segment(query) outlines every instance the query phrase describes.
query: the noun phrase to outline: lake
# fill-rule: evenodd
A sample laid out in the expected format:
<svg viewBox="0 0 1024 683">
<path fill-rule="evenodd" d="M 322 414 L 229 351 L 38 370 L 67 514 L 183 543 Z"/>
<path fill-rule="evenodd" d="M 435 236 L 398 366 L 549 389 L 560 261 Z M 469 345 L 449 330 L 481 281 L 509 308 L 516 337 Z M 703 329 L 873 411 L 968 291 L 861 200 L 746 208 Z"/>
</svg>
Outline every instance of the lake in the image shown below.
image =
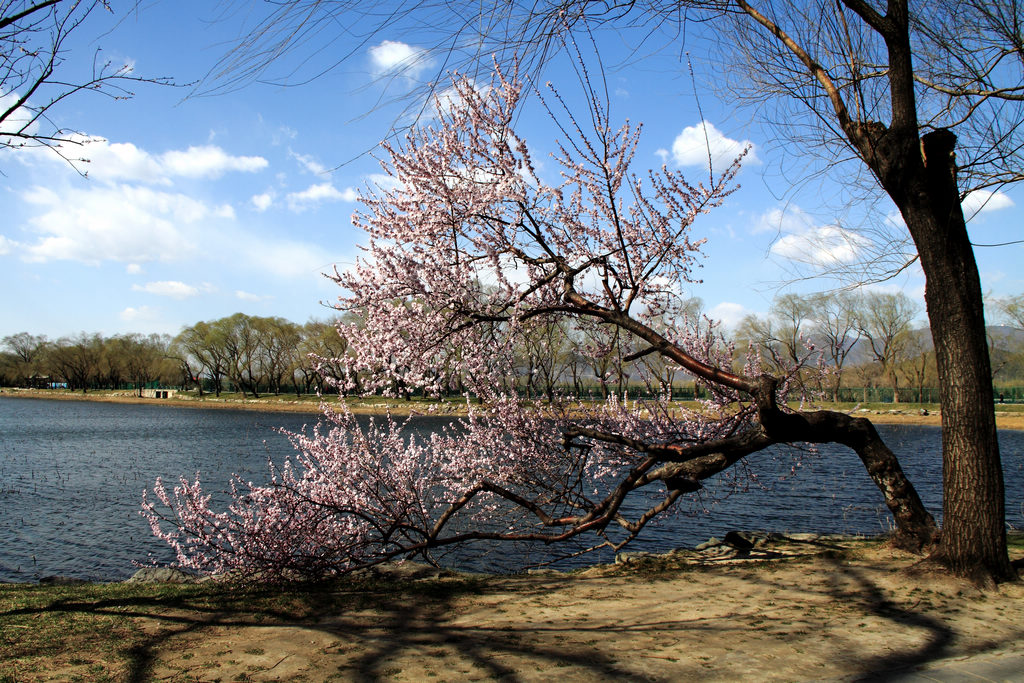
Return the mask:
<svg viewBox="0 0 1024 683">
<path fill-rule="evenodd" d="M 139 510 L 142 491 L 160 477 L 171 483 L 200 471 L 207 491 L 226 491 L 232 472 L 257 483 L 267 480 L 267 458 L 280 462 L 293 451 L 276 427 L 297 431 L 316 422 L 317 416 L 140 405 L 0 398 L 0 582 L 27 582 L 50 574 L 104 581 L 128 578 L 140 563 L 173 561 L 171 549 L 153 537 Z M 629 549 L 661 552 L 698 543 L 731 530 L 876 534 L 891 528 L 891 518 L 855 453 L 841 446 L 824 446 L 814 453 L 785 448 L 748 457 L 746 466 L 709 485 L 709 491 L 647 530 Z M 878 430 L 899 458 L 931 512 L 941 516 L 940 430 L 936 427 L 881 425 Z M 1024 529 L 1024 432 L 999 432 L 1006 481 L 1008 525 Z M 506 570 L 553 557 L 550 549 L 493 552 L 493 548 L 481 547 L 449 553 L 446 563 L 470 569 Z M 564 560 L 558 566 L 577 566 L 612 559 L 608 552 Z M 418 430 L 433 430 L 448 419 L 422 418 L 415 423 Z"/>
</svg>

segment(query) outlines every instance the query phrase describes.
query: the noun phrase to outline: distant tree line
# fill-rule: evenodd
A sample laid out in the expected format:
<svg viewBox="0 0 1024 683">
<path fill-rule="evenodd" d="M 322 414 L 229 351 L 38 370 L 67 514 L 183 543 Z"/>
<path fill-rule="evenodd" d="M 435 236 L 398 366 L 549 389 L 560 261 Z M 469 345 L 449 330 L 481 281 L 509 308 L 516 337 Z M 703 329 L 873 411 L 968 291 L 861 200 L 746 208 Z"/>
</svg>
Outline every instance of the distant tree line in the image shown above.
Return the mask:
<svg viewBox="0 0 1024 683">
<path fill-rule="evenodd" d="M 5 386 L 47 388 L 135 390 L 139 394 L 149 386 L 176 387 L 204 393 L 239 392 L 246 396 L 325 393 L 339 387 L 358 392 L 361 378 L 349 370 L 349 348 L 333 321 L 312 320 L 302 325 L 277 317 L 262 317 L 239 314 L 188 326 L 176 336 L 153 334 L 100 335 L 83 333 L 54 340 L 24 332 L 4 337 L 0 346 L 0 382 Z M 782 366 L 800 362 L 807 370 L 796 379 L 825 400 L 934 402 L 937 398 L 935 360 L 928 329 L 914 326 L 920 308 L 903 293 L 870 292 L 866 293 L 835 292 L 809 295 L 784 294 L 775 298 L 767 315 L 747 315 L 732 334 L 732 343 L 757 349 L 766 372 L 779 372 Z M 602 325 L 570 326 L 563 320 L 535 318 L 516 350 L 518 374 L 508 378 L 509 388 L 529 397 L 550 398 L 556 392 L 605 398 L 612 394 L 695 398 L 697 389 L 686 373 L 658 354 L 632 351 L 616 331 Z M 1024 295 L 988 301 L 990 313 L 1000 325 L 988 328 L 995 386 L 1015 395 L 1013 387 L 1024 385 Z M 721 328 L 702 315 L 702 301 L 693 298 L 679 310 L 654 316 L 660 326 L 692 325 L 709 335 L 721 335 Z M 456 395 L 465 394 L 465 379 L 440 366 L 437 385 Z M 396 382 L 389 393 L 411 399 L 412 391 Z"/>
</svg>

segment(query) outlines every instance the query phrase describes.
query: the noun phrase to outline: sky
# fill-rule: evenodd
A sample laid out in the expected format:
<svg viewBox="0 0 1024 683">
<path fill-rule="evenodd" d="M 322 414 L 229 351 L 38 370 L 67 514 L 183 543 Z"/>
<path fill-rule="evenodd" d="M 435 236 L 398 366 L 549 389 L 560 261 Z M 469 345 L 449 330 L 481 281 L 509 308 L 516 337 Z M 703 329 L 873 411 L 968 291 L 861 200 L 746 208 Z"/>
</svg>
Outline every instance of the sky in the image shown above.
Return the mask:
<svg viewBox="0 0 1024 683">
<path fill-rule="evenodd" d="M 417 85 L 441 68 L 440 55 L 428 53 L 414 30 L 384 29 L 355 44 L 330 43 L 319 56 L 345 53 L 341 66 L 304 84 L 319 66 L 297 56 L 274 65 L 280 73 L 291 73 L 293 85 L 253 83 L 204 96 L 185 83 L 209 84 L 208 75 L 232 40 L 244 32 L 244 16 L 213 13 L 214 2 L 145 3 L 130 15 L 93 17 L 77 31 L 67 53 L 71 71 L 91 68 L 94 56 L 132 65 L 137 75 L 172 77 L 181 87 L 136 84 L 132 99 L 117 100 L 84 92 L 62 102 L 50 115 L 60 126 L 80 133 L 79 154 L 90 161 L 73 165 L 46 149 L 0 150 L 0 291 L 0 337 L 24 331 L 54 339 L 83 332 L 177 334 L 184 326 L 241 312 L 299 321 L 330 318 L 338 287 L 322 274 L 354 264 L 362 236 L 350 225 L 360 190 L 379 179 L 380 165 L 368 154 L 396 123 L 408 123 L 401 108 L 417 104 Z M 693 236 L 707 238 L 698 284 L 688 293 L 701 298 L 710 315 L 732 326 L 748 313 L 765 314 L 780 291 L 813 292 L 834 286 L 832 280 L 804 279 L 806 260 L 851 265 L 868 250 L 865 234 L 843 228 L 864 223 L 856 207 L 832 205 L 842 190 L 825 182 L 796 183 L 802 176 L 769 130 L 760 127 L 755 111 L 742 110 L 724 94 L 693 83 L 715 83 L 715 74 L 700 70 L 692 80 L 677 50 L 640 59 L 615 60 L 618 44 L 603 45 L 612 120 L 643 121 L 645 131 L 633 166 L 638 172 L 664 164 L 700 181 L 708 176 L 708 148 L 718 169 L 744 147 L 751 148 L 738 179 L 741 186 L 723 206 L 694 224 Z M 977 243 L 1003 243 L 1019 238 L 1024 194 L 1014 190 L 967 198 L 971 237 Z M 1024 293 L 1023 246 L 976 249 L 984 290 L 990 297 Z M 520 131 L 536 154 L 551 151 L 553 142 L 533 111 L 522 116 Z M 923 278 L 916 266 L 876 288 L 905 291 L 923 307 Z M 570 92 L 577 82 L 563 59 L 553 63 L 544 76 Z M 882 203 L 879 215 L 899 221 Z M 0 106 L 13 95 L 0 91 Z"/>
</svg>

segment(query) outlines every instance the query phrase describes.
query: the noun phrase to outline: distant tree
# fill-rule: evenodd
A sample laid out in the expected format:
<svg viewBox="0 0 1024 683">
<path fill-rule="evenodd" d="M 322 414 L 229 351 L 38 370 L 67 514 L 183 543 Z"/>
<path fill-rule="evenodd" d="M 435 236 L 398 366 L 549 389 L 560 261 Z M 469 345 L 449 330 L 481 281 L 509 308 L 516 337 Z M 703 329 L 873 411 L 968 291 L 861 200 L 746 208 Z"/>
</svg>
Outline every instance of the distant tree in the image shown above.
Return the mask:
<svg viewBox="0 0 1024 683">
<path fill-rule="evenodd" d="M 861 297 L 858 315 L 858 328 L 881 372 L 888 378 L 893 390 L 893 402 L 900 403 L 898 366 L 906 359 L 911 336 L 911 325 L 920 308 L 903 293 L 870 292 Z"/>
<path fill-rule="evenodd" d="M 72 337 L 63 337 L 57 340 L 49 350 L 48 362 L 60 376 L 67 380 L 70 389 L 86 393 L 91 386 L 99 381 L 104 351 L 104 340 L 100 334 L 89 335 L 84 332 Z"/>
<path fill-rule="evenodd" d="M 26 383 L 31 375 L 38 373 L 42 369 L 42 365 L 49 343 L 44 335 L 33 335 L 26 332 L 22 332 L 4 337 L 2 341 L 3 345 L 12 355 L 12 370 L 19 383 Z"/>
<path fill-rule="evenodd" d="M 934 351 L 931 342 L 929 329 L 913 329 L 909 332 L 905 349 L 905 359 L 900 366 L 899 370 L 908 383 L 916 388 L 916 394 L 914 400 L 920 402 L 927 402 L 925 391 L 926 386 L 935 386 L 934 367 Z"/>
<path fill-rule="evenodd" d="M 1023 294 L 996 299 L 992 302 L 997 312 L 998 320 L 1004 324 L 1018 330 L 1024 331 L 1024 294 Z"/>
<path fill-rule="evenodd" d="M 221 349 L 225 361 L 224 370 L 227 377 L 238 391 L 244 395 L 251 394 L 255 398 L 259 398 L 260 384 L 265 381 L 264 346 L 258 319 L 242 313 L 238 313 L 211 322 L 212 341 Z"/>
<path fill-rule="evenodd" d="M 314 385 L 318 393 L 337 391 L 339 387 L 349 387 L 349 390 L 358 392 L 360 388 L 357 375 L 349 373 L 345 360 L 348 353 L 348 342 L 338 333 L 337 321 L 310 320 L 303 328 L 303 336 L 299 351 L 299 367 L 308 393 Z"/>
<path fill-rule="evenodd" d="M 775 373 L 781 373 L 783 368 L 805 364 L 812 355 L 809 337 L 813 313 L 813 299 L 790 293 L 776 296 L 767 317 L 763 317 L 752 314 L 745 316 L 741 321 L 736 332 L 737 339 L 743 344 L 750 344 L 761 354 L 768 368 Z"/>
<path fill-rule="evenodd" d="M 646 349 L 624 358 L 637 369 L 637 375 L 647 388 L 649 393 L 672 398 L 677 376 L 681 374 L 682 368 L 651 349 Z M 659 315 L 651 317 L 651 326 L 664 332 L 670 327 L 691 328 L 705 326 L 711 327 L 713 323 L 703 316 L 703 301 L 697 297 L 691 297 L 682 301 L 676 310 L 663 312 Z M 715 333 L 712 328 L 708 332 Z"/>
<path fill-rule="evenodd" d="M 181 362 L 191 359 L 199 364 L 202 371 L 193 375 L 201 378 L 204 373 L 213 385 L 215 395 L 219 397 L 223 387 L 223 379 L 226 375 L 227 361 L 226 350 L 223 341 L 223 333 L 219 326 L 206 322 L 199 322 L 192 326 L 184 328 L 175 339 L 175 343 L 184 353 L 180 354 Z M 186 366 L 191 368 L 191 362 L 187 362 Z M 202 391 L 200 386 L 200 396 Z"/>
<path fill-rule="evenodd" d="M 277 395 L 281 394 L 285 378 L 293 375 L 295 369 L 301 338 L 300 326 L 279 317 L 270 318 L 258 318 L 254 320 L 262 347 L 261 364 L 271 392 Z"/>
<path fill-rule="evenodd" d="M 830 390 L 833 402 L 839 402 L 845 363 L 860 337 L 860 333 L 857 323 L 857 297 L 847 292 L 835 292 L 814 296 L 811 300 L 812 315 L 815 320 L 812 335 L 818 343 L 829 367 L 830 379 Z"/>
<path fill-rule="evenodd" d="M 142 396 L 145 385 L 158 380 L 167 373 L 168 354 L 171 340 L 164 335 L 152 334 L 145 336 L 138 334 L 126 335 L 126 343 L 124 362 L 125 371 L 130 380 L 134 384 L 138 396 Z"/>
</svg>

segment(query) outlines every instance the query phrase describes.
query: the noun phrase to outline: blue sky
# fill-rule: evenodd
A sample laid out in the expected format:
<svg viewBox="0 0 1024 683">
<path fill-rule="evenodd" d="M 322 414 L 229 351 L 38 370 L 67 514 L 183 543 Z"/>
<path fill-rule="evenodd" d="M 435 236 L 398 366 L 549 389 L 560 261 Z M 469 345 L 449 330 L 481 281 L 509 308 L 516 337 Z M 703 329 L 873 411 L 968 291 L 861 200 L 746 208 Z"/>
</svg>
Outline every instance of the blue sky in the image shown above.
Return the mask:
<svg viewBox="0 0 1024 683">
<path fill-rule="evenodd" d="M 437 71 L 437 57 L 423 56 L 416 34 L 395 29 L 358 46 L 342 67 L 310 83 L 292 87 L 257 84 L 214 96 L 188 97 L 189 89 L 139 85 L 132 100 L 116 101 L 86 93 L 68 100 L 52 114 L 59 124 L 87 135 L 88 178 L 47 150 L 0 150 L 0 187 L 5 209 L 0 225 L 0 336 L 26 331 L 55 338 L 79 332 L 176 334 L 184 326 L 238 312 L 301 321 L 327 317 L 337 288 L 320 274 L 353 263 L 360 237 L 350 223 L 357 193 L 380 169 L 365 152 L 386 135 L 418 81 Z M 734 324 L 745 312 L 765 313 L 781 282 L 791 281 L 799 259 L 853 263 L 868 247 L 864 237 L 843 228 L 886 219 L 885 204 L 868 219 L 857 207 L 830 204 L 841 189 L 814 181 L 794 187 L 786 158 L 749 110 L 739 110 L 722 95 L 702 89 L 698 107 L 686 66 L 674 52 L 611 69 L 608 78 L 613 120 L 644 121 L 644 137 L 633 168 L 638 171 L 665 163 L 701 180 L 708 173 L 705 134 L 724 159 L 749 144 L 753 149 L 740 175 L 741 189 L 725 205 L 695 225 L 695 236 L 708 238 L 701 285 L 693 288 L 712 315 Z M 181 84 L 201 79 L 224 52 L 225 44 L 241 30 L 238 16 L 215 20 L 207 2 L 151 4 L 126 17 L 99 17 L 76 36 L 71 55 L 88 66 L 97 47 L 114 60 L 131 62 L 139 75 L 172 77 Z M 972 239 L 983 244 L 1019 238 L 1024 195 L 1013 190 L 992 196 L 971 222 Z M 976 249 L 985 292 L 998 296 L 1024 292 L 1022 245 Z M 914 267 L 882 288 L 900 288 L 920 301 L 924 281 Z M 521 131 L 535 150 L 550 151 L 551 139 L 529 135 L 535 115 L 526 114 Z M 556 62 L 544 76 L 571 92 L 576 79 Z M 798 281 L 789 289 L 806 292 L 829 288 L 830 281 Z M 601 45 L 606 63 L 614 64 L 618 44 Z M 715 80 L 698 66 L 698 83 Z"/>
</svg>

